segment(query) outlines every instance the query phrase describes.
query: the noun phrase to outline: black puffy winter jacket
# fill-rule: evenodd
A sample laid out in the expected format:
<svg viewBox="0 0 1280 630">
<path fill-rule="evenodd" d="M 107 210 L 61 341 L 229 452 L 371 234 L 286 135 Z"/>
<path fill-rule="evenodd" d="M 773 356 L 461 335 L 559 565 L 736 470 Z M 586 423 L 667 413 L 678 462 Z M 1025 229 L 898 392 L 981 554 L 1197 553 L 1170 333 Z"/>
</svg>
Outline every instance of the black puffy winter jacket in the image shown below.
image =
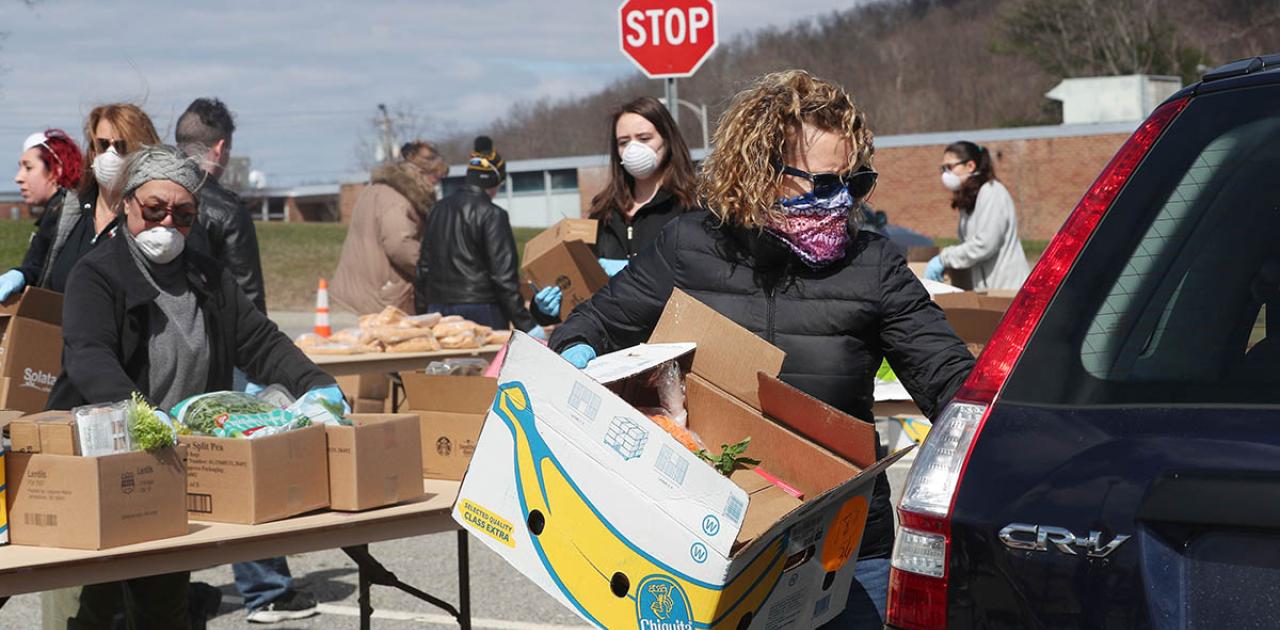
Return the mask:
<svg viewBox="0 0 1280 630">
<path fill-rule="evenodd" d="M 611 208 L 598 217 L 597 240 L 593 248 L 597 257 L 612 259 L 631 259 L 657 238 L 664 226 L 688 210 L 676 196 L 664 189 L 659 189 L 653 199 L 639 209 L 629 222 L 617 208 Z"/>
<path fill-rule="evenodd" d="M 518 330 L 527 331 L 535 326 L 534 319 L 524 304 L 519 289 L 518 262 L 514 237 L 506 211 L 495 204 L 484 190 L 472 185 L 467 185 L 437 203 L 427 217 L 415 281 L 415 307 L 419 313 L 426 313 L 429 304 L 497 304 Z"/>
<path fill-rule="evenodd" d="M 975 361 L 896 249 L 882 236 L 857 231 L 844 259 L 821 270 L 811 270 L 773 238 L 755 231 L 723 225 L 708 212 L 693 212 L 671 222 L 654 242 L 587 303 L 581 304 L 553 336 L 550 344 L 558 352 L 576 343 L 586 343 L 602 354 L 647 341 L 674 287 L 679 288 L 786 352 L 780 379 L 857 418 L 873 422 L 874 374 L 885 356 L 922 411 L 932 418 L 959 388 Z M 860 558 L 888 557 L 893 545 L 893 526 L 887 479 L 882 475 L 877 479 Z"/>
<path fill-rule="evenodd" d="M 256 229 L 249 211 L 240 197 L 220 184 L 217 179 L 210 176 L 198 191 L 199 201 L 198 222 L 188 237 L 188 244 L 222 263 L 232 274 L 239 286 L 261 312 L 266 313 L 265 289 Z"/>
</svg>

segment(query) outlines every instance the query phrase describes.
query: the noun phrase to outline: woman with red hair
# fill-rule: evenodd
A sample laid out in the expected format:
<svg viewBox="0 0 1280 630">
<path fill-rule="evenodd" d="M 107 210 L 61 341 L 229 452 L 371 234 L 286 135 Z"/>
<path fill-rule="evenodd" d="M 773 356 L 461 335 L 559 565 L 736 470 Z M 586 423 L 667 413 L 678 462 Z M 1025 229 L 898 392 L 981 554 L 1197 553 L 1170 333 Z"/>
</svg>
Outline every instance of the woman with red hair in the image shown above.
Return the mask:
<svg viewBox="0 0 1280 630">
<path fill-rule="evenodd" d="M 50 227 L 57 222 L 55 218 L 63 204 L 68 191 L 73 191 L 79 186 L 83 171 L 83 162 L 79 147 L 67 133 L 59 129 L 47 129 L 46 131 L 33 133 L 24 141 L 17 171 L 14 180 L 24 201 L 28 204 L 32 213 L 38 215 L 36 226 L 38 233 L 44 227 Z M 0 275 L 0 300 L 4 300 L 28 283 L 23 268 L 17 268 Z M 23 265 L 27 267 L 29 261 L 43 261 L 48 249 L 48 240 L 34 238 Z"/>
</svg>

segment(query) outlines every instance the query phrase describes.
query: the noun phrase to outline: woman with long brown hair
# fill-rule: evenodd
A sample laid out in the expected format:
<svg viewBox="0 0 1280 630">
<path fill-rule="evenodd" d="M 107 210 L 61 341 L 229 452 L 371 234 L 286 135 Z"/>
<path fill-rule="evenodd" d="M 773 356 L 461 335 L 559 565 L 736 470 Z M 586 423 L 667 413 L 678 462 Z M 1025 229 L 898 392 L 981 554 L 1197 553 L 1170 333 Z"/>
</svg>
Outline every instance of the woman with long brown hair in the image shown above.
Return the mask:
<svg viewBox="0 0 1280 630">
<path fill-rule="evenodd" d="M 691 212 L 669 223 L 656 240 L 557 329 L 549 344 L 570 362 L 582 368 L 599 353 L 612 352 L 647 340 L 673 290 L 678 288 L 786 352 L 780 379 L 864 422 L 873 423 L 874 375 L 885 356 L 923 411 L 931 417 L 945 405 L 972 368 L 973 358 L 909 268 L 902 254 L 886 238 L 858 229 L 850 215 L 871 192 L 877 176 L 870 163 L 874 150 L 865 115 L 841 87 L 797 70 L 766 75 L 736 97 L 715 132 L 715 146 L 699 174 L 699 192 L 709 211 Z M 894 534 L 888 482 L 882 474 L 876 481 L 846 610 L 830 623 L 837 628 L 882 628 Z"/>
<path fill-rule="evenodd" d="M 95 107 L 88 115 L 84 129 L 85 136 L 84 175 L 80 179 L 78 191 L 66 193 L 62 206 L 50 209 L 50 214 L 42 218 L 20 270 L 22 274 L 21 283 L 13 292 L 28 286 L 36 286 L 63 293 L 72 268 L 82 255 L 110 236 L 115 228 L 121 199 L 117 180 L 126 155 L 144 145 L 160 144 L 160 139 L 149 117 L 138 107 L 132 104 L 116 103 Z"/>
<path fill-rule="evenodd" d="M 695 177 L 693 163 L 686 143 L 666 107 L 655 98 L 646 96 L 625 103 L 612 113 L 609 123 L 610 176 L 606 187 L 593 198 L 589 217 L 598 221 L 597 239 L 594 250 L 602 266 L 611 277 L 655 239 L 667 223 L 695 206 Z M 543 324 L 559 319 L 561 290 L 557 285 L 541 288 L 533 301 L 535 315 Z"/>
<path fill-rule="evenodd" d="M 951 208 L 960 214 L 958 230 L 961 243 L 945 248 L 930 261 L 926 269 L 926 278 L 942 281 L 945 269 L 968 271 L 968 276 L 960 288 L 976 290 L 998 289 L 1018 290 L 1031 272 L 1018 233 L 1017 215 L 1013 199 L 1006 187 L 996 177 L 994 161 L 986 148 L 969 141 L 958 141 L 946 147 L 940 167 L 942 185 L 952 192 Z"/>
</svg>

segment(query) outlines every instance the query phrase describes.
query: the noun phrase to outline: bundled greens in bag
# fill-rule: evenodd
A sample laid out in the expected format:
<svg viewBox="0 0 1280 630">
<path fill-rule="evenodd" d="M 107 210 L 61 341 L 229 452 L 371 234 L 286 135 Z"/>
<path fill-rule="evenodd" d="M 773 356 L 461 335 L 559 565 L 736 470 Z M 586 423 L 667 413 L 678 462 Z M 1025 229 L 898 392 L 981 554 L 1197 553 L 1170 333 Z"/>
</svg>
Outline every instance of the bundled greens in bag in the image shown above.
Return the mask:
<svg viewBox="0 0 1280 630">
<path fill-rule="evenodd" d="M 172 410 L 172 416 L 178 424 L 196 434 L 218 437 L 260 437 L 310 425 L 309 418 L 296 416 L 291 412 L 278 408 L 248 393 L 222 391 L 193 396 L 178 403 Z"/>
</svg>

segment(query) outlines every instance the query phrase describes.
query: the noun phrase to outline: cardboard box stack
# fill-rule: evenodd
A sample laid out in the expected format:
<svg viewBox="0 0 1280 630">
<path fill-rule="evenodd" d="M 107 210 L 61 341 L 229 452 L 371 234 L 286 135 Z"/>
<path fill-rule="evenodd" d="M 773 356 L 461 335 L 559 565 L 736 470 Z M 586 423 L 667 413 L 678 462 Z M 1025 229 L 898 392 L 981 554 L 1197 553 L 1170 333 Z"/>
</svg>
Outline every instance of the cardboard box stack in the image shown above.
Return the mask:
<svg viewBox="0 0 1280 630">
<path fill-rule="evenodd" d="M 521 572 L 589 622 L 605 627 L 679 628 L 725 623 L 733 627 L 816 627 L 844 609 L 876 474 L 895 459 L 876 461 L 874 429 L 776 380 L 783 353 L 685 294 L 675 292 L 650 343 L 602 357 L 582 372 L 524 334 L 513 337 L 494 400 L 453 512 L 456 520 Z M 673 358 L 686 362 L 688 428 L 713 445 L 753 438 L 746 455 L 761 460 L 761 467 L 800 492 L 802 500 L 750 470 L 726 478 L 610 389 Z"/>
<path fill-rule="evenodd" d="M 358 511 L 394 504 L 424 495 L 419 417 L 411 414 L 356 414 L 348 415 L 354 426 L 325 425 L 327 436 L 330 507 L 335 510 Z"/>
<path fill-rule="evenodd" d="M 182 436 L 179 441 L 188 448 L 188 467 L 186 509 L 192 520 L 255 524 L 279 519 L 330 506 L 329 490 L 328 457 L 325 426 L 314 425 L 254 439 L 212 437 L 194 435 Z"/>
<path fill-rule="evenodd" d="M 62 294 L 37 288 L 28 288 L 25 292 L 0 305 L 0 408 L 28 413 L 36 413 L 44 409 L 51 389 L 61 371 L 61 353 L 56 349 L 61 347 Z"/>
<path fill-rule="evenodd" d="M 10 423 L 13 450 L 5 457 L 10 540 L 16 544 L 95 550 L 187 534 L 186 496 L 187 470 L 184 447 L 162 449 L 153 453 L 137 451 L 95 456 L 80 456 L 76 427 L 70 411 L 52 411 L 21 418 Z"/>
<path fill-rule="evenodd" d="M 561 318 L 565 320 L 574 308 L 608 283 L 608 276 L 600 266 L 590 247 L 596 242 L 597 222 L 589 219 L 565 219 L 526 242 L 522 263 L 527 283 L 532 283 L 534 291 L 547 286 L 558 285 L 562 289 Z"/>
<path fill-rule="evenodd" d="M 430 479 L 461 480 L 470 462 L 483 424 L 494 399 L 497 388 L 495 379 L 477 376 L 443 376 L 418 373 L 402 373 L 401 377 L 404 384 L 407 410 L 420 418 L 421 437 L 422 476 Z"/>
</svg>

